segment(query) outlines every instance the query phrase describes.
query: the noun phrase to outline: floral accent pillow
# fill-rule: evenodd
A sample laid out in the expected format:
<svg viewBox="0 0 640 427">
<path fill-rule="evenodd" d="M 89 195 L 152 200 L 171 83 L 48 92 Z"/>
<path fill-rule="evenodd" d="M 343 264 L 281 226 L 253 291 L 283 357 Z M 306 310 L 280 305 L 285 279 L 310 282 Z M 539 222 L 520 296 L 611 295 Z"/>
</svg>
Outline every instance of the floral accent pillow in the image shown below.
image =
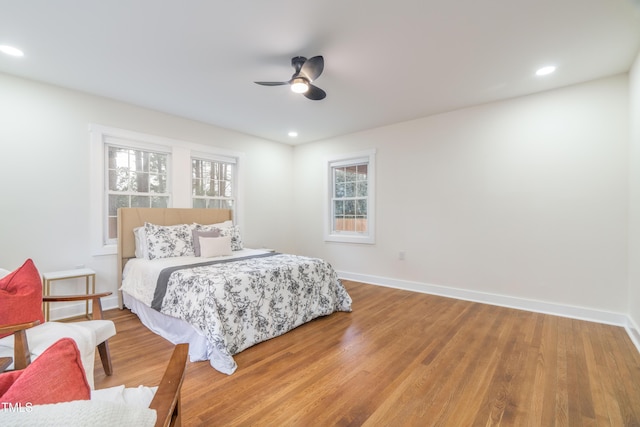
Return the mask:
<svg viewBox="0 0 640 427">
<path fill-rule="evenodd" d="M 145 232 L 147 239 L 148 258 L 150 259 L 189 256 L 194 256 L 192 232 L 192 226 L 187 224 L 182 224 L 170 226 L 163 226 L 149 223 L 145 223 Z"/>
<path fill-rule="evenodd" d="M 236 225 L 224 228 L 220 228 L 213 226 L 208 226 L 198 225 L 198 229 L 202 231 L 208 231 L 219 230 L 219 237 L 231 237 L 231 247 L 232 251 L 237 251 L 243 249 L 243 243 L 239 227 Z"/>
<path fill-rule="evenodd" d="M 232 251 L 237 251 L 243 249 L 243 243 L 239 227 L 237 226 L 230 226 L 232 227 L 224 228 L 220 229 L 220 236 L 223 237 L 227 236 L 231 237 L 231 245 Z"/>
</svg>

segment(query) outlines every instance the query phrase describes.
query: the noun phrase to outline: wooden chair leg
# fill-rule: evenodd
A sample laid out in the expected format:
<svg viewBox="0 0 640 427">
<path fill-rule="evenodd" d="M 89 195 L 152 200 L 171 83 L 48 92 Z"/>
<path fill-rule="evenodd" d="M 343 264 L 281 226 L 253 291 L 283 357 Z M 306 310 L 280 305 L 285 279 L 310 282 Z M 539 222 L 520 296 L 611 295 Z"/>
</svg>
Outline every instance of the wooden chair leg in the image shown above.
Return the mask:
<svg viewBox="0 0 640 427">
<path fill-rule="evenodd" d="M 24 369 L 31 363 L 30 352 L 27 340 L 26 330 L 19 330 L 14 333 L 14 370 L 20 370 Z"/>
<path fill-rule="evenodd" d="M 98 348 L 102 364 L 106 375 L 111 376 L 113 371 L 112 366 L 108 344 L 108 340 L 107 340 L 98 345 Z"/>
<path fill-rule="evenodd" d="M 175 409 L 172 416 L 171 427 L 181 427 L 182 425 L 182 420 L 181 413 L 182 415 L 181 404 L 181 398 L 179 393 L 178 396 Z"/>
</svg>

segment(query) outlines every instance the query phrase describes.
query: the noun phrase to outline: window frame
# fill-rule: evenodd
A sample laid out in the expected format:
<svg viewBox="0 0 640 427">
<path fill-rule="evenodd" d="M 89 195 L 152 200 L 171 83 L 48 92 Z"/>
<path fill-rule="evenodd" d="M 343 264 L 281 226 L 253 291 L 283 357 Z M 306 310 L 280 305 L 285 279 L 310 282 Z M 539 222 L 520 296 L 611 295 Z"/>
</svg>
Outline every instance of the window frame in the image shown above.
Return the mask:
<svg viewBox="0 0 640 427">
<path fill-rule="evenodd" d="M 235 160 L 235 200 L 233 212 L 234 223 L 242 226 L 243 218 L 243 177 L 244 153 L 230 150 L 132 131 L 96 124 L 89 124 L 90 148 L 90 196 L 91 251 L 93 256 L 117 254 L 117 243 L 105 241 L 108 216 L 107 191 L 107 145 L 116 145 L 129 148 L 168 153 L 168 191 L 170 195 L 169 206 L 179 208 L 192 208 L 192 157 Z"/>
<path fill-rule="evenodd" d="M 190 164 L 192 165 L 194 160 L 224 163 L 230 164 L 233 166 L 232 179 L 232 194 L 231 198 L 219 198 L 219 200 L 231 200 L 234 210 L 237 203 L 237 186 L 238 166 L 237 158 L 217 154 L 197 152 L 191 152 L 191 160 Z M 193 202 L 195 198 L 201 198 L 207 200 L 214 200 L 217 198 L 209 196 L 195 196 L 193 193 L 193 169 L 191 169 L 191 198 L 192 202 L 191 207 L 193 207 Z"/>
<path fill-rule="evenodd" d="M 109 220 L 110 216 L 108 212 L 109 208 L 109 195 L 118 193 L 109 189 L 108 174 L 109 168 L 108 161 L 109 163 L 108 155 L 109 147 L 114 147 L 129 150 L 133 150 L 151 153 L 165 154 L 167 157 L 167 174 L 166 193 L 164 193 L 168 198 L 167 207 L 172 207 L 172 176 L 171 172 L 172 168 L 172 160 L 170 147 L 162 146 L 158 146 L 147 144 L 140 144 L 139 142 L 106 136 L 103 145 L 105 154 L 103 170 L 105 174 L 104 199 L 104 206 L 106 213 L 103 219 L 102 231 L 103 233 L 102 239 L 105 245 L 117 245 L 117 239 L 108 238 L 109 224 Z M 122 195 L 127 195 L 135 192 L 126 192 Z M 150 195 L 153 193 L 147 193 Z"/>
<path fill-rule="evenodd" d="M 368 244 L 375 244 L 375 158 L 376 150 L 372 149 L 365 151 L 333 156 L 326 160 L 325 169 L 325 212 L 324 241 L 329 242 Z M 334 196 L 334 175 L 333 170 L 337 167 L 346 167 L 367 164 L 367 232 L 345 232 L 335 230 L 333 226 L 334 210 L 334 206 L 333 202 Z"/>
</svg>

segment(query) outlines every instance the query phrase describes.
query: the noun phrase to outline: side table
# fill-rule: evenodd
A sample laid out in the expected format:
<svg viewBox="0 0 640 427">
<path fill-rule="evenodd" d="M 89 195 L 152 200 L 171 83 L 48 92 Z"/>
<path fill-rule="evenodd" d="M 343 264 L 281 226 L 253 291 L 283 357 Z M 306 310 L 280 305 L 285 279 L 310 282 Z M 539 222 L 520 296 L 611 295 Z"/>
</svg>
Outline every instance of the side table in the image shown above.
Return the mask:
<svg viewBox="0 0 640 427">
<path fill-rule="evenodd" d="M 85 288 L 86 294 L 89 294 L 90 284 L 91 281 L 91 293 L 95 293 L 95 271 L 88 268 L 82 268 L 80 269 L 76 269 L 43 273 L 43 296 L 47 296 L 51 295 L 50 290 L 51 282 L 62 280 L 66 280 L 78 278 L 85 278 Z M 50 311 L 49 302 L 43 302 L 44 307 L 45 321 L 49 321 Z M 85 314 L 88 319 L 89 317 L 89 300 L 86 301 Z"/>
</svg>

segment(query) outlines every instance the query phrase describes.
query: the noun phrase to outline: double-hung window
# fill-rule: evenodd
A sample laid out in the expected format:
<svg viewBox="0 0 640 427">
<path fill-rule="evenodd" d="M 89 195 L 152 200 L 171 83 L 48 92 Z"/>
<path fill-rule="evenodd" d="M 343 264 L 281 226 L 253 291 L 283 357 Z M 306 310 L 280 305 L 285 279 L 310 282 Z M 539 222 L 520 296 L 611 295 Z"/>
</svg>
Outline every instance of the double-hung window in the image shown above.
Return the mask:
<svg viewBox="0 0 640 427">
<path fill-rule="evenodd" d="M 375 150 L 332 158 L 327 163 L 328 202 L 326 212 L 325 241 L 361 243 L 375 243 L 375 179 Z"/>
<path fill-rule="evenodd" d="M 92 251 L 94 255 L 115 254 L 117 250 L 117 209 L 124 207 L 138 207 L 163 208 L 167 207 L 186 208 L 195 207 L 232 209 L 234 223 L 242 224 L 240 170 L 243 154 L 238 152 L 120 129 L 91 124 L 89 128 L 91 140 L 91 191 L 90 195 Z"/>
<path fill-rule="evenodd" d="M 107 153 L 107 201 L 108 209 L 105 242 L 116 244 L 117 237 L 117 209 L 123 207 L 170 207 L 170 200 L 168 168 L 170 155 L 166 152 L 162 152 L 133 148 L 129 146 L 132 142 L 112 140 L 107 139 L 105 146 Z"/>
<path fill-rule="evenodd" d="M 235 158 L 214 158 L 202 156 L 196 156 L 192 158 L 192 206 L 195 208 L 210 208 L 233 209 L 235 204 Z"/>
</svg>

